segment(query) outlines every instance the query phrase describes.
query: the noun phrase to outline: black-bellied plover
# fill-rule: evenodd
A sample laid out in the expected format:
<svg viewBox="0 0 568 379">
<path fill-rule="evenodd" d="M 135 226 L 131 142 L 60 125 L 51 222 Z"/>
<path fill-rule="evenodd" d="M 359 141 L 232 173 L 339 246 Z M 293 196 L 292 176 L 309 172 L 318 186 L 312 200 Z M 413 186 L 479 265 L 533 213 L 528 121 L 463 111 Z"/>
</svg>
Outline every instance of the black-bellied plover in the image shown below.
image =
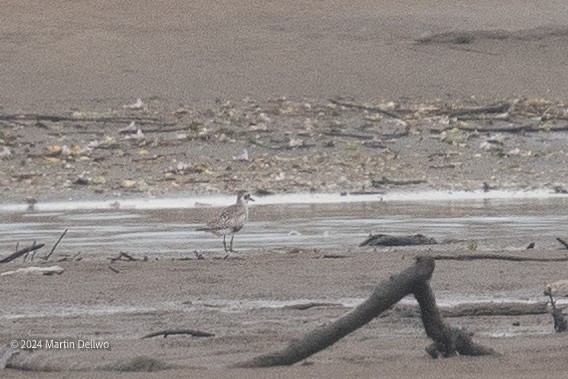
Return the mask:
<svg viewBox="0 0 568 379">
<path fill-rule="evenodd" d="M 233 247 L 233 243 L 234 235 L 243 228 L 248 219 L 248 201 L 254 201 L 251 195 L 248 191 L 239 191 L 237 194 L 237 199 L 236 204 L 230 206 L 224 209 L 219 216 L 212 220 L 204 227 L 196 229 L 199 231 L 207 231 L 219 236 L 223 235 L 223 243 L 225 252 L 234 252 Z M 232 234 L 229 249 L 227 249 L 226 240 L 226 235 Z"/>
</svg>

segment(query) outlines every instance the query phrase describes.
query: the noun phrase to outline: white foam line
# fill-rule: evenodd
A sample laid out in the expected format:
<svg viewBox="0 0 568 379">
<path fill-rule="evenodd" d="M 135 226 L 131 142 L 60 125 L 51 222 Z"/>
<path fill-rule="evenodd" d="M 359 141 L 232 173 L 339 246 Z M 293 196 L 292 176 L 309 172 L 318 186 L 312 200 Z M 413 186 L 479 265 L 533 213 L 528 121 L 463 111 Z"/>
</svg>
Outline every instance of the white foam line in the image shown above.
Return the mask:
<svg viewBox="0 0 568 379">
<path fill-rule="evenodd" d="M 490 199 L 503 200 L 526 199 L 548 199 L 568 196 L 554 193 L 550 189 L 526 190 L 495 190 L 487 192 L 480 191 L 458 191 L 434 190 L 389 192 L 381 195 L 345 195 L 325 193 L 307 193 L 277 194 L 264 197 L 256 197 L 256 202 L 249 204 L 253 207 L 260 205 L 301 204 L 333 204 L 371 202 L 419 202 L 442 201 L 480 201 Z M 185 197 L 157 198 L 114 199 L 102 200 L 75 200 L 47 202 L 41 202 L 35 205 L 36 211 L 43 212 L 74 210 L 112 209 L 118 205 L 120 209 L 145 209 L 149 210 L 166 209 L 179 209 L 194 208 L 206 206 L 216 207 L 231 205 L 234 201 L 234 196 L 220 195 L 189 195 Z M 0 213 L 26 211 L 28 204 L 0 204 Z"/>
</svg>

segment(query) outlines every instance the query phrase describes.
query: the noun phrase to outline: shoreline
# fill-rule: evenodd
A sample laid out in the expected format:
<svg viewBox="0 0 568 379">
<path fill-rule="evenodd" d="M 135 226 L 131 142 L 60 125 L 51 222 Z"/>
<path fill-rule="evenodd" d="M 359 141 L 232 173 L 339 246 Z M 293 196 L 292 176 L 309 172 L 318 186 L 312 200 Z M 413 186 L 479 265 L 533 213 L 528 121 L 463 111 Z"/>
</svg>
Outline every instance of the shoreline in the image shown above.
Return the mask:
<svg viewBox="0 0 568 379">
<path fill-rule="evenodd" d="M 523 199 L 539 200 L 568 198 L 567 194 L 557 192 L 553 189 L 543 188 L 539 189 L 527 189 L 493 190 L 486 192 L 482 190 L 436 190 L 422 189 L 393 191 L 382 193 L 375 192 L 350 194 L 349 192 L 338 193 L 287 193 L 264 195 L 253 195 L 258 202 L 252 203 L 249 207 L 255 207 L 264 205 L 325 204 L 359 203 L 374 202 L 410 202 L 471 201 L 494 200 L 513 201 Z M 106 210 L 129 209 L 148 210 L 171 209 L 184 209 L 225 206 L 234 200 L 234 194 L 211 194 L 207 195 L 185 194 L 180 193 L 173 196 L 159 197 L 142 197 L 136 196 L 101 200 L 97 199 L 53 199 L 34 204 L 32 209 L 29 204 L 15 203 L 8 203 L 0 204 L 0 212 L 21 212 L 31 210 L 45 212 L 71 210 Z"/>
</svg>

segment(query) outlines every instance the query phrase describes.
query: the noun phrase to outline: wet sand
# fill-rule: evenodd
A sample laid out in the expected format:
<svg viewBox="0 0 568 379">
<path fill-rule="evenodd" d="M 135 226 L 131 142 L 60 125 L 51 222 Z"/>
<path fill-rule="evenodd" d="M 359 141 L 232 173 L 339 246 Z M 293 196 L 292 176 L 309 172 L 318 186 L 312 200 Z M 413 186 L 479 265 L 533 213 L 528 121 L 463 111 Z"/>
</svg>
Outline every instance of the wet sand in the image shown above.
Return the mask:
<svg viewBox="0 0 568 379">
<path fill-rule="evenodd" d="M 418 318 L 393 314 L 376 320 L 340 341 L 332 347 L 307 359 L 307 363 L 288 368 L 254 370 L 226 369 L 227 365 L 285 346 L 288 341 L 341 316 L 350 309 L 339 305 L 318 307 L 305 310 L 287 309 L 282 304 L 312 301 L 339 302 L 343 299 L 365 299 L 377 282 L 410 266 L 414 255 L 467 252 L 466 247 L 458 246 L 439 248 L 402 248 L 392 249 L 355 248 L 348 252 L 334 250 L 241 254 L 242 260 L 215 259 L 210 254 L 203 260 L 173 260 L 166 258 L 144 262 L 113 262 L 112 267 L 120 273 L 110 271 L 108 260 L 103 258 L 59 263 L 66 271 L 58 276 L 2 276 L 2 341 L 16 338 L 65 340 L 90 339 L 109 342 L 112 350 L 41 350 L 16 358 L 37 368 L 91 368 L 143 355 L 156 358 L 180 367 L 152 374 L 156 377 L 180 377 L 198 375 L 221 377 L 294 377 L 298 376 L 376 377 L 377 373 L 387 377 L 450 377 L 457 374 L 474 377 L 529 377 L 546 372 L 549 377 L 560 377 L 568 368 L 564 355 L 565 336 L 553 333 L 552 317 L 548 314 L 517 316 L 472 316 L 446 319 L 452 324 L 474 333 L 474 339 L 503 353 L 501 357 L 463 357 L 433 361 L 423 350 L 429 343 Z M 509 296 L 518 300 L 539 296 L 545 282 L 552 278 L 564 277 L 566 263 L 470 262 L 439 261 L 431 282 L 439 299 L 450 296 Z M 214 333 L 216 337 L 206 338 L 175 336 L 141 339 L 144 335 L 161 330 L 189 328 Z M 520 256 L 557 257 L 565 255 L 561 250 L 537 250 L 514 253 Z M 8 371 L 8 375 L 19 378 L 33 377 L 32 373 Z M 347 258 L 325 259 L 322 254 L 344 254 Z M 96 373 L 84 373 L 79 377 L 94 377 Z M 3 269 L 21 266 L 8 263 Z"/>
<path fill-rule="evenodd" d="M 534 1 L 518 1 L 498 5 L 486 0 L 472 4 L 467 1 L 360 1 L 353 5 L 334 0 L 311 2 L 289 0 L 269 3 L 255 0 L 242 2 L 218 1 L 213 4 L 203 1 L 129 1 L 118 3 L 114 1 L 80 2 L 54 1 L 47 8 L 42 0 L 23 3 L 4 0 L 0 21 L 3 26 L 0 42 L 0 80 L 5 84 L 0 91 L 0 106 L 7 111 L 62 111 L 74 108 L 106 109 L 138 99 L 158 98 L 169 104 L 210 102 L 216 98 L 238 100 L 248 96 L 259 99 L 289 95 L 292 99 L 352 96 L 360 100 L 390 101 L 403 97 L 419 100 L 471 97 L 493 100 L 514 97 L 547 97 L 565 101 L 568 78 L 563 74 L 568 47 L 566 32 L 567 3 L 559 0 L 547 1 L 545 7 Z M 469 44 L 436 43 L 417 46 L 415 39 L 447 32 L 471 32 L 474 38 Z M 490 30 L 512 32 L 499 38 L 487 38 L 478 32 Z"/>
</svg>

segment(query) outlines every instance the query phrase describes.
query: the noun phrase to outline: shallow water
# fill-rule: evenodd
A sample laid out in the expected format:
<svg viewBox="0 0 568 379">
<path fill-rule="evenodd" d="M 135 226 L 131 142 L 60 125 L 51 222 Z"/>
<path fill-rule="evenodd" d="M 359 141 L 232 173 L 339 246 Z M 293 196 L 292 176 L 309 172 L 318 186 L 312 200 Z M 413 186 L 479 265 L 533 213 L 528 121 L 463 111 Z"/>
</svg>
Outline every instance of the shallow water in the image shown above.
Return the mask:
<svg viewBox="0 0 568 379">
<path fill-rule="evenodd" d="M 519 249 L 534 241 L 541 247 L 559 247 L 554 238 L 568 235 L 568 197 L 525 192 L 511 193 L 510 198 L 503 198 L 502 194 L 465 193 L 446 193 L 446 200 L 441 200 L 441 192 L 425 192 L 407 195 L 395 194 L 381 196 L 293 195 L 261 197 L 251 204 L 249 224 L 235 237 L 235 248 L 243 253 L 281 247 L 324 248 L 329 247 L 350 248 L 358 245 L 371 233 L 398 234 L 423 234 L 438 240 L 475 240 L 480 248 L 492 237 L 491 247 L 495 249 Z M 118 209 L 109 209 L 109 201 L 103 209 L 100 202 L 71 202 L 38 204 L 33 210 L 24 206 L 0 205 L 0 257 L 14 250 L 18 242 L 20 247 L 30 245 L 34 240 L 50 248 L 65 229 L 70 229 L 57 248 L 57 253 L 107 254 L 111 256 L 121 251 L 139 253 L 193 255 L 193 251 L 209 251 L 222 253 L 222 238 L 211 234 L 194 230 L 219 212 L 219 207 L 231 204 L 233 200 L 227 197 L 205 197 L 192 200 L 181 202 L 177 208 L 172 207 L 175 199 L 134 199 Z M 311 196 L 315 203 L 306 202 Z M 427 200 L 418 202 L 420 196 Z M 494 240 L 498 236 L 497 246 Z"/>
<path fill-rule="evenodd" d="M 250 223 L 235 237 L 235 247 L 243 254 L 281 247 L 321 248 L 330 247 L 349 249 L 360 244 L 370 233 L 403 234 L 421 233 L 440 240 L 476 240 L 480 249 L 519 250 L 534 240 L 540 248 L 560 248 L 554 237 L 568 237 L 568 196 L 529 196 L 525 195 L 508 198 L 476 196 L 469 198 L 464 194 L 449 194 L 447 199 L 436 198 L 418 201 L 415 196 L 401 201 L 399 195 L 381 201 L 375 196 L 321 197 L 313 203 L 284 198 L 262 197 L 250 206 Z M 193 257 L 194 250 L 222 253 L 222 238 L 194 230 L 219 211 L 218 207 L 197 206 L 184 203 L 177 207 L 171 207 L 173 200 L 157 200 L 156 204 L 147 200 L 131 200 L 130 206 L 111 209 L 99 206 L 98 202 L 82 203 L 75 207 L 70 203 L 39 204 L 33 209 L 10 205 L 0 207 L 0 258 L 14 251 L 17 242 L 22 247 L 35 242 L 46 243 L 49 250 L 65 229 L 70 229 L 57 248 L 56 254 L 82 254 L 116 256 L 119 252 L 165 254 Z M 103 317 L 116 314 L 151 313 L 169 311 L 193 312 L 203 310 L 234 313 L 266 308 L 282 308 L 297 303 L 320 302 L 351 308 L 362 302 L 362 298 L 335 299 L 289 299 L 285 301 L 270 299 L 196 299 L 191 302 L 148 304 L 143 307 L 132 305 L 82 305 L 36 309 L 19 309 L 15 312 L 2 315 L 0 319 L 93 316 Z M 541 302 L 542 296 L 530 298 L 523 293 L 493 293 L 481 296 L 441 293 L 436 297 L 440 306 L 453 306 L 466 303 L 507 302 Z M 553 333 L 548 326 L 528 326 L 524 328 L 513 327 L 489 328 L 483 334 L 495 337 L 510 337 L 519 334 L 534 334 Z M 200 198 L 202 204 L 224 206 L 233 203 L 232 197 Z M 407 298 L 402 303 L 413 303 L 413 299 Z M 158 204 L 167 204 L 163 209 Z"/>
</svg>

